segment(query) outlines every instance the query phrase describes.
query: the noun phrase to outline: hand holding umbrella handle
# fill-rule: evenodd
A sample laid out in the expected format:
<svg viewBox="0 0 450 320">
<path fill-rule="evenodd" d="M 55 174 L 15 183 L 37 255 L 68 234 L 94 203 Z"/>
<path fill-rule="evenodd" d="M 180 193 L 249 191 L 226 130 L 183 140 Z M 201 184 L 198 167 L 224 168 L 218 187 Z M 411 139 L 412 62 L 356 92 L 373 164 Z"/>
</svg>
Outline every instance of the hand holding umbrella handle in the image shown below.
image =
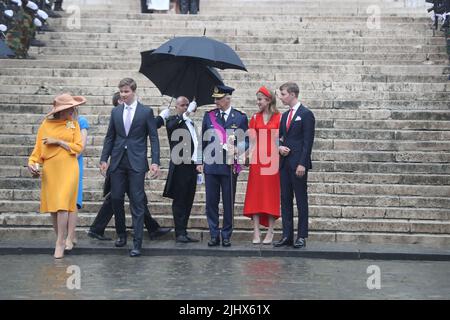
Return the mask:
<svg viewBox="0 0 450 320">
<path fill-rule="evenodd" d="M 167 109 L 162 110 L 159 115 L 159 116 L 165 120 L 167 120 L 167 117 L 168 119 L 170 115 L 170 111 L 169 108 L 165 108 Z"/>
<path fill-rule="evenodd" d="M 188 114 L 189 113 L 192 113 L 196 111 L 197 107 L 197 104 L 195 100 L 191 102 L 190 103 L 187 109 Z"/>
</svg>

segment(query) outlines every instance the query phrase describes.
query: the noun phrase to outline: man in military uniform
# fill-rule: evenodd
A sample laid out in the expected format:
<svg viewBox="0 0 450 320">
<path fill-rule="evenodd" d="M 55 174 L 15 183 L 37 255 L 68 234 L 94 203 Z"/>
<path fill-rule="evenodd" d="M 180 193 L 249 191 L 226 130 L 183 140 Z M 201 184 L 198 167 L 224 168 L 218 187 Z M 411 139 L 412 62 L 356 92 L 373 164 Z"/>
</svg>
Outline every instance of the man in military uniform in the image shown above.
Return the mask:
<svg viewBox="0 0 450 320">
<path fill-rule="evenodd" d="M 220 238 L 222 238 L 222 246 L 227 247 L 231 246 L 231 238 L 233 226 L 234 200 L 235 196 L 237 179 L 240 169 L 240 165 L 236 162 L 235 158 L 239 153 L 243 153 L 248 147 L 248 139 L 244 138 L 248 127 L 247 115 L 231 106 L 231 95 L 234 89 L 224 85 L 220 85 L 215 88 L 213 95 L 217 108 L 205 113 L 202 126 L 203 138 L 203 169 L 205 176 L 206 200 L 206 212 L 211 238 L 207 245 L 211 247 L 220 245 Z M 220 200 L 220 191 L 222 191 L 222 199 L 224 212 L 223 217 L 223 226 L 220 230 L 219 223 L 219 212 L 218 208 Z"/>
</svg>

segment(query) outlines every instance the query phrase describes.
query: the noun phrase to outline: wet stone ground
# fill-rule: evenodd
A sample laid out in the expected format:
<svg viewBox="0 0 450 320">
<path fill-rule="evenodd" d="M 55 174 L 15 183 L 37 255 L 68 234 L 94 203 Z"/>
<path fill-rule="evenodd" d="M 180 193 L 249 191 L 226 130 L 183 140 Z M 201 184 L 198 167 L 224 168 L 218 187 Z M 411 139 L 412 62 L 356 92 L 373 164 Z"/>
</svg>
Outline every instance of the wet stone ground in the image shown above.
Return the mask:
<svg viewBox="0 0 450 320">
<path fill-rule="evenodd" d="M 211 299 L 450 299 L 450 262 L 390 261 L 306 259 L 295 257 L 269 258 L 175 256 L 130 258 L 126 256 L 110 255 L 79 255 L 67 256 L 62 260 L 55 261 L 51 256 L 42 254 L 0 256 L 0 299 L 180 299 L 184 300 Z M 380 289 L 368 289 L 367 283 L 377 287 L 376 270 L 380 271 Z"/>
</svg>

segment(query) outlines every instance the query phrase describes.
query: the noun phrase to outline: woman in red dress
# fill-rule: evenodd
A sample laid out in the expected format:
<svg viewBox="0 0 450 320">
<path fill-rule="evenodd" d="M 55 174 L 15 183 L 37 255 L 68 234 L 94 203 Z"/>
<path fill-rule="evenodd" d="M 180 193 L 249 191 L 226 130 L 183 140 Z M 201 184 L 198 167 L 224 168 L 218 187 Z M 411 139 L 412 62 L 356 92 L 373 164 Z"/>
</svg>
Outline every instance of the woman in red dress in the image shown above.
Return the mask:
<svg viewBox="0 0 450 320">
<path fill-rule="evenodd" d="M 276 99 L 275 95 L 263 86 L 257 91 L 257 104 L 260 111 L 252 116 L 249 125 L 249 134 L 251 145 L 251 155 L 249 175 L 244 207 L 244 215 L 253 219 L 254 227 L 253 243 L 257 244 L 261 243 L 260 224 L 269 228 L 263 243 L 264 244 L 271 244 L 273 239 L 273 231 L 275 219 L 280 218 L 280 195 L 279 156 L 277 144 L 281 114 L 276 107 Z"/>
</svg>

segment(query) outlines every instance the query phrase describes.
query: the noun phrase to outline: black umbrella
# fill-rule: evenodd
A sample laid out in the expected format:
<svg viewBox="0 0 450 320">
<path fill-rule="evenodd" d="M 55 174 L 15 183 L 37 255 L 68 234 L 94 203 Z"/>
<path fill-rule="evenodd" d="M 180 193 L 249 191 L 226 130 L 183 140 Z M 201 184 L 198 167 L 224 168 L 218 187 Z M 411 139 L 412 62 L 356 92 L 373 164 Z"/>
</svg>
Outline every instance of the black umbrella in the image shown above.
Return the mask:
<svg viewBox="0 0 450 320">
<path fill-rule="evenodd" d="M 141 52 L 141 66 L 139 72 L 143 74 L 153 82 L 163 95 L 167 95 L 172 97 L 185 96 L 191 101 L 195 98 L 198 106 L 209 104 L 213 104 L 215 100 L 211 96 L 216 85 L 223 85 L 222 79 L 219 73 L 213 68 L 194 58 L 186 57 L 177 57 L 165 54 L 162 55 L 154 54 L 154 49 L 149 51 Z"/>
<path fill-rule="evenodd" d="M 210 66 L 222 69 L 236 69 L 246 71 L 247 70 L 240 58 L 233 49 L 226 44 L 221 42 L 204 36 L 198 37 L 194 37 L 176 37 L 168 41 L 155 50 L 154 49 L 154 54 L 169 55 L 179 57 L 190 57 L 201 61 Z"/>
</svg>

